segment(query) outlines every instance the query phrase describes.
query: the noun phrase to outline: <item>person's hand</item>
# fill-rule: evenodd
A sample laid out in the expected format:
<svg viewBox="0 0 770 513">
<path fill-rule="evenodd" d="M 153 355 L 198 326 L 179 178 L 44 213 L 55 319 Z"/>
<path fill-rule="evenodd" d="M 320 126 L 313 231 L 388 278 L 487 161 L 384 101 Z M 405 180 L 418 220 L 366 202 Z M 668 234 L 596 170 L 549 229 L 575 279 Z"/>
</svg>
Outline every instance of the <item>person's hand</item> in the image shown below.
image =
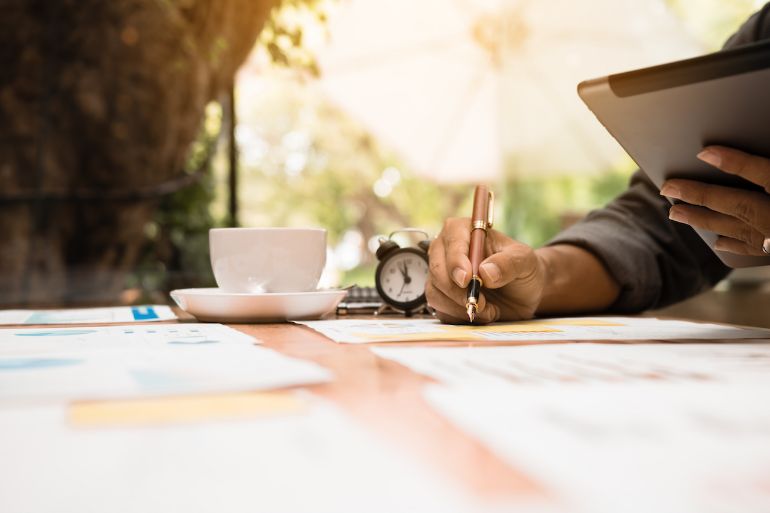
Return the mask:
<svg viewBox="0 0 770 513">
<path fill-rule="evenodd" d="M 671 207 L 669 216 L 672 220 L 717 233 L 719 237 L 714 245 L 715 249 L 743 255 L 763 255 L 770 251 L 770 160 L 721 146 L 706 147 L 697 157 L 727 173 L 737 175 L 763 188 L 764 192 L 743 190 L 724 186 L 712 185 L 684 179 L 670 179 L 663 184 L 660 193 L 667 197 L 680 200 L 688 204 L 677 204 Z"/>
<path fill-rule="evenodd" d="M 485 258 L 480 265 L 479 274 L 483 282 L 483 286 L 478 305 L 477 322 L 486 323 L 502 320 L 513 320 L 528 319 L 533 317 L 543 295 L 544 281 L 544 264 L 531 248 L 513 240 L 496 230 L 488 230 L 485 245 Z M 429 252 L 430 273 L 426 287 L 426 294 L 429 305 L 436 310 L 437 315 L 441 321 L 451 323 L 467 323 L 466 302 L 467 287 L 472 277 L 471 263 L 468 257 L 471 227 L 471 220 L 467 218 L 453 218 L 446 221 L 441 232 L 431 244 Z"/>
</svg>

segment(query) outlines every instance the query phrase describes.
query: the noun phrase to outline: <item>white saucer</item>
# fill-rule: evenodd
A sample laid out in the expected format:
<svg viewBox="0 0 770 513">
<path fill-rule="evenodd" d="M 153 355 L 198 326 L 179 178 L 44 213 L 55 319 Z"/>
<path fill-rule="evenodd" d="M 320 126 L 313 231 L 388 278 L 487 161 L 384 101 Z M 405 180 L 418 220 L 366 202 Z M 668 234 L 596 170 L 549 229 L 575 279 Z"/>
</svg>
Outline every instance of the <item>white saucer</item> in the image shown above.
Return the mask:
<svg viewBox="0 0 770 513">
<path fill-rule="evenodd" d="M 317 319 L 334 310 L 338 304 L 347 294 L 347 290 L 322 290 L 307 292 L 285 293 L 262 293 L 258 294 L 225 292 L 217 288 L 192 288 L 174 290 L 169 293 L 179 307 L 202 321 L 239 323 L 278 322 L 290 320 Z"/>
</svg>

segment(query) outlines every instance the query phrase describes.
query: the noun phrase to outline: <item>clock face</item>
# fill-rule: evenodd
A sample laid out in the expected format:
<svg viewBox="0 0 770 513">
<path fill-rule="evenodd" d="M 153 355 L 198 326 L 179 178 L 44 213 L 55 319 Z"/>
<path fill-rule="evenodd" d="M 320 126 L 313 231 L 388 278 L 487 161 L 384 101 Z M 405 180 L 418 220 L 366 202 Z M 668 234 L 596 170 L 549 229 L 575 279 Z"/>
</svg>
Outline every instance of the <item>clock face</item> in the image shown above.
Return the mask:
<svg viewBox="0 0 770 513">
<path fill-rule="evenodd" d="M 411 248 L 406 248 L 398 251 L 381 263 L 376 279 L 379 291 L 385 300 L 395 306 L 405 309 L 413 308 L 422 303 L 429 271 L 427 262 L 422 253 Z"/>
</svg>

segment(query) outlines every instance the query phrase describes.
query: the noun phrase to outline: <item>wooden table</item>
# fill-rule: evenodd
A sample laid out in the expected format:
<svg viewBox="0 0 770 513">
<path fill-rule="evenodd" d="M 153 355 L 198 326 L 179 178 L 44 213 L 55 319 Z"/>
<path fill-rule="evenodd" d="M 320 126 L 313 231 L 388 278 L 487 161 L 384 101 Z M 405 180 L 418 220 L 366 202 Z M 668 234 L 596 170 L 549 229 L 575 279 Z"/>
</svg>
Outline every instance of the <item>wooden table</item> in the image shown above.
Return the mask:
<svg viewBox="0 0 770 513">
<path fill-rule="evenodd" d="M 415 373 L 400 364 L 375 356 L 366 345 L 337 344 L 309 328 L 291 324 L 266 324 L 262 325 L 231 325 L 231 327 L 260 339 L 264 346 L 290 356 L 315 362 L 334 373 L 335 379 L 331 383 L 304 388 L 329 400 L 365 425 L 373 432 L 401 446 L 454 481 L 466 487 L 478 496 L 489 497 L 516 494 L 537 494 L 541 492 L 534 481 L 509 466 L 481 444 L 468 436 L 429 407 L 422 395 L 422 387 L 434 381 Z"/>
</svg>

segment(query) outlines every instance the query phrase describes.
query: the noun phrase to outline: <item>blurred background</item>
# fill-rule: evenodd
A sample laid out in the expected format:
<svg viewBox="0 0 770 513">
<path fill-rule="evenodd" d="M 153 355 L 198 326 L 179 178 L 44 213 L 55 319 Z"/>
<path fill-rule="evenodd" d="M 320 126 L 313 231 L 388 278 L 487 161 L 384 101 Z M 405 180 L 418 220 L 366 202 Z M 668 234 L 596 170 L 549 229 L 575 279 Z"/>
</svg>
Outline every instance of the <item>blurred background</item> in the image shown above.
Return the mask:
<svg viewBox="0 0 770 513">
<path fill-rule="evenodd" d="M 78 296 L 36 292 L 29 282 L 6 287 L 5 303 L 100 302 L 119 290 L 123 302 L 166 301 L 168 289 L 213 285 L 208 256 L 208 228 L 222 226 L 316 226 L 328 228 L 328 263 L 321 286 L 373 285 L 377 238 L 401 227 L 420 227 L 435 236 L 445 218 L 469 214 L 472 184 L 484 180 L 497 192 L 496 227 L 529 244 L 538 246 L 593 208 L 600 207 L 621 191 L 635 166 L 580 101 L 575 88 L 581 80 L 717 50 L 747 17 L 765 2 L 757 0 L 423 0 L 285 0 L 281 2 L 255 2 L 257 11 L 235 11 L 216 22 L 215 11 L 198 12 L 200 2 L 189 0 L 155 12 L 152 16 L 187 16 L 190 22 L 232 24 L 246 16 L 265 18 L 235 44 L 224 29 L 215 33 L 196 56 L 213 68 L 227 68 L 205 93 L 180 99 L 199 105 L 200 125 L 192 116 L 186 121 L 192 144 L 180 166 L 188 180 L 152 195 L 151 208 L 136 218 L 136 247 L 106 285 Z M 6 196 L 2 215 L 9 224 L 15 208 L 33 208 L 38 224 L 55 223 L 56 213 L 48 209 L 43 222 L 40 213 L 47 201 L 85 201 L 86 193 L 53 200 L 43 194 Z M 134 11 L 121 21 L 116 33 L 123 47 L 141 48 L 145 25 Z M 56 28 L 55 13 L 41 22 L 43 41 Z M 66 281 L 89 279 L 88 259 Z M 63 264 L 78 262 L 69 244 Z M 8 240 L 4 252 L 19 251 L 19 242 Z M 121 209 L 126 198 L 116 196 L 112 209 Z M 226 57 L 237 49 L 242 55 L 227 65 Z M 157 85 L 174 98 L 173 84 Z M 169 60 L 154 66 L 186 66 Z M 184 84 L 200 79 L 197 71 Z M 55 131 L 56 123 L 40 126 Z"/>
</svg>

